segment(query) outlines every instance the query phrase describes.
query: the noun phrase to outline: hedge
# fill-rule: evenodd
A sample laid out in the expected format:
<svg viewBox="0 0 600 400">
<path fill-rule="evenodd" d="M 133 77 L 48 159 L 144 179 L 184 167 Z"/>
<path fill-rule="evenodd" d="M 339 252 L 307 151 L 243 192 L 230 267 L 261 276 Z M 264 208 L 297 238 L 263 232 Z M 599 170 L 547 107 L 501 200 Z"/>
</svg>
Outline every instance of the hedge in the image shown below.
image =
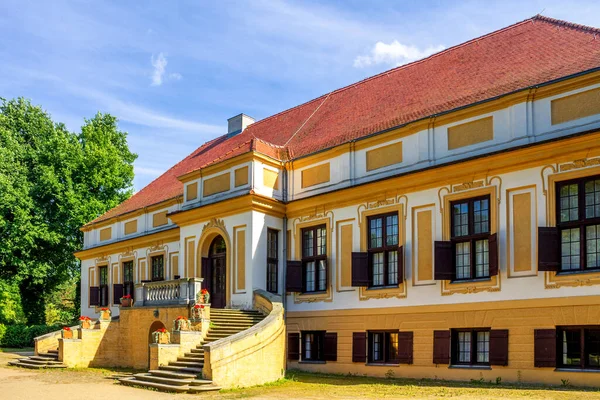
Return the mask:
<svg viewBox="0 0 600 400">
<path fill-rule="evenodd" d="M 0 324 L 0 347 L 17 348 L 30 347 L 34 347 L 34 338 L 55 331 L 62 329 L 62 325 L 34 325 L 28 326 L 23 324 L 7 325 Z"/>
</svg>

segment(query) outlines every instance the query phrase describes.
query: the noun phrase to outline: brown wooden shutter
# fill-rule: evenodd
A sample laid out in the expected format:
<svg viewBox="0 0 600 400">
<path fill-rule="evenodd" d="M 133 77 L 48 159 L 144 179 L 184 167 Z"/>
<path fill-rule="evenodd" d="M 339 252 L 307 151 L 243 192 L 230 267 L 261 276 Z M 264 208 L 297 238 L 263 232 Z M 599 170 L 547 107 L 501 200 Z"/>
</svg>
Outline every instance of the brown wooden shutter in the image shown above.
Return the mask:
<svg viewBox="0 0 600 400">
<path fill-rule="evenodd" d="M 89 302 L 90 306 L 99 306 L 100 301 L 99 297 L 99 287 L 90 287 L 89 290 Z"/>
<path fill-rule="evenodd" d="M 368 287 L 369 285 L 368 254 L 367 252 L 352 252 L 352 287 Z"/>
<path fill-rule="evenodd" d="M 404 278 L 404 273 L 403 260 L 404 262 L 403 246 L 399 246 L 398 249 L 397 259 L 398 271 L 398 284 L 402 283 Z"/>
<path fill-rule="evenodd" d="M 405 364 L 413 364 L 413 332 L 398 332 L 398 362 Z"/>
<path fill-rule="evenodd" d="M 434 331 L 433 356 L 433 364 L 449 364 L 450 360 L 450 339 L 451 333 L 448 329 L 444 331 Z"/>
<path fill-rule="evenodd" d="M 287 260 L 286 287 L 286 292 L 302 292 L 303 288 L 302 281 L 302 261 L 297 261 Z"/>
<path fill-rule="evenodd" d="M 367 341 L 367 332 L 353 332 L 352 351 L 352 362 L 361 362 L 365 363 L 367 359 L 366 351 Z"/>
<path fill-rule="evenodd" d="M 555 227 L 538 227 L 538 271 L 559 271 L 561 263 L 560 256 L 560 241 L 559 230 Z"/>
<path fill-rule="evenodd" d="M 434 262 L 435 268 L 435 272 L 434 276 L 435 280 L 453 280 L 454 278 L 453 256 L 452 243 L 449 241 L 435 241 L 435 258 Z"/>
<path fill-rule="evenodd" d="M 490 330 L 489 357 L 490 365 L 500 365 L 504 366 L 508 365 L 508 330 Z"/>
<path fill-rule="evenodd" d="M 300 333 L 288 333 L 288 350 L 287 359 L 293 361 L 298 361 L 300 356 Z"/>
<path fill-rule="evenodd" d="M 498 275 L 499 271 L 498 247 L 497 233 L 493 233 L 495 234 L 490 235 L 488 239 L 489 257 L 489 272 L 490 276 L 494 276 Z"/>
<path fill-rule="evenodd" d="M 556 330 L 552 329 L 538 329 L 534 331 L 534 367 L 556 367 Z"/>
<path fill-rule="evenodd" d="M 331 332 L 326 332 L 324 336 L 324 357 L 325 361 L 337 361 L 337 333 Z"/>
<path fill-rule="evenodd" d="M 123 297 L 123 284 L 114 284 L 113 287 L 113 304 L 120 304 L 120 298 Z"/>
</svg>

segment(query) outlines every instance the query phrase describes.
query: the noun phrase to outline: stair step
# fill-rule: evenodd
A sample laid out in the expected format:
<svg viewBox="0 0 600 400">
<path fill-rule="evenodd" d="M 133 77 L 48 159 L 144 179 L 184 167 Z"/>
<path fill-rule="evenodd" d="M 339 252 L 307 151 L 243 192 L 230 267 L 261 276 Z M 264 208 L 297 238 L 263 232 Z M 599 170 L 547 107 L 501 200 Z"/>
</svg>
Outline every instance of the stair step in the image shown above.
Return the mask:
<svg viewBox="0 0 600 400">
<path fill-rule="evenodd" d="M 36 360 L 29 358 L 23 358 L 18 360 L 20 361 L 18 362 L 24 362 L 29 364 L 40 365 L 46 365 L 50 363 L 48 361 L 44 361 Z"/>
<path fill-rule="evenodd" d="M 57 359 L 57 357 L 36 356 L 35 356 L 32 356 L 28 359 L 39 361 L 56 361 Z"/>
<path fill-rule="evenodd" d="M 139 380 L 149 382 L 159 383 L 168 385 L 179 386 L 186 386 L 194 379 L 190 378 L 181 379 L 177 378 L 169 378 L 160 376 L 156 376 L 149 373 L 139 373 L 132 376 Z"/>
<path fill-rule="evenodd" d="M 203 345 L 199 345 L 199 347 L 195 348 L 190 350 L 191 353 L 198 354 L 204 354 L 204 350 L 201 346 Z"/>
<path fill-rule="evenodd" d="M 46 351 L 49 353 L 53 353 L 58 355 L 58 349 L 53 349 Z"/>
<path fill-rule="evenodd" d="M 136 386 L 153 388 L 161 391 L 172 392 L 181 392 L 179 393 L 187 392 L 190 386 L 178 386 L 158 383 L 154 382 L 142 381 L 135 378 L 131 378 L 122 378 L 118 380 L 123 384 L 130 386 Z"/>
<path fill-rule="evenodd" d="M 161 370 L 181 372 L 180 373 L 200 374 L 203 372 L 202 368 L 186 367 L 179 366 L 173 365 L 169 365 L 165 366 L 161 366 L 159 367 Z"/>
<path fill-rule="evenodd" d="M 24 368 L 35 369 L 56 368 L 66 368 L 66 365 L 62 364 L 63 363 L 53 364 L 35 364 L 27 362 L 17 361 L 9 361 L 9 365 L 11 365 Z"/>
<path fill-rule="evenodd" d="M 184 353 L 184 357 L 189 358 L 196 359 L 196 360 L 205 358 L 203 353 L 199 353 L 189 352 L 188 353 Z"/>
<path fill-rule="evenodd" d="M 158 369 L 160 370 L 149 370 L 148 373 L 149 373 L 156 376 L 161 376 L 172 379 L 195 379 L 197 378 L 197 374 L 193 373 L 182 373 L 171 371 L 166 370 L 162 370 Z"/>
<path fill-rule="evenodd" d="M 186 362 L 192 362 L 203 363 L 204 357 L 203 355 L 199 357 L 189 356 L 186 355 L 190 353 L 188 353 L 183 357 L 179 357 L 178 356 L 177 361 Z"/>
<path fill-rule="evenodd" d="M 213 383 L 211 380 L 201 379 L 195 379 L 190 382 L 190 386 L 196 386 L 209 385 Z"/>
<path fill-rule="evenodd" d="M 199 362 L 195 361 L 192 362 L 188 361 L 171 361 L 173 362 L 169 362 L 169 366 L 189 367 L 196 368 L 203 368 L 203 362 Z"/>
<path fill-rule="evenodd" d="M 221 390 L 221 387 L 210 384 L 211 385 L 192 386 L 189 388 L 188 393 L 193 394 L 211 391 L 217 391 Z"/>
</svg>

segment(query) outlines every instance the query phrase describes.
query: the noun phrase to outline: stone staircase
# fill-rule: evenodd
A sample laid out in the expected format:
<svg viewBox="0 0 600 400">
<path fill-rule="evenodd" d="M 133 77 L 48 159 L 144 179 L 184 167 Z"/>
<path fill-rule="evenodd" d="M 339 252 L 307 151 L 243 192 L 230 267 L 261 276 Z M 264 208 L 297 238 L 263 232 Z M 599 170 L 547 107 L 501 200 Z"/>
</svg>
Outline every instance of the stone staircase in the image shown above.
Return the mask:
<svg viewBox="0 0 600 400">
<path fill-rule="evenodd" d="M 33 369 L 56 368 L 67 368 L 62 362 L 58 361 L 58 349 L 53 350 L 48 350 L 48 352 L 37 355 L 19 359 L 14 361 L 9 361 L 9 365 L 25 368 Z"/>
<path fill-rule="evenodd" d="M 220 390 L 220 387 L 215 385 L 209 380 L 202 379 L 202 371 L 204 364 L 204 352 L 203 345 L 238 333 L 251 327 L 264 319 L 264 315 L 257 311 L 251 311 L 228 309 L 210 309 L 211 326 L 203 343 L 181 357 L 165 366 L 160 366 L 158 370 L 151 370 L 146 373 L 139 373 L 127 378 L 121 378 L 120 382 L 125 385 L 149 388 L 170 392 L 177 392 L 198 393 L 202 392 Z"/>
</svg>

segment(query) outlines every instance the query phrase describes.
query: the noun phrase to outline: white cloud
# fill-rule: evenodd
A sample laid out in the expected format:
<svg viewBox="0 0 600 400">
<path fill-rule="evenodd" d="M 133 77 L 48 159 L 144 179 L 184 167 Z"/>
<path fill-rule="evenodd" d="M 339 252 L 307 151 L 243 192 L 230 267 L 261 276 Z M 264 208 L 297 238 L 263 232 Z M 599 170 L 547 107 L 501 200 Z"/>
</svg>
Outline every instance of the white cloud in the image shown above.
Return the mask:
<svg viewBox="0 0 600 400">
<path fill-rule="evenodd" d="M 152 75 L 152 86 L 161 86 L 163 83 L 166 69 L 168 62 L 165 55 L 162 52 L 158 54 L 156 60 L 153 55 L 151 58 L 151 63 L 154 69 Z M 175 72 L 167 75 L 167 80 L 181 80 L 183 76 L 179 73 Z"/>
<path fill-rule="evenodd" d="M 155 168 L 143 167 L 135 165 L 134 164 L 134 169 L 135 175 L 147 175 L 152 177 L 156 177 L 162 175 L 165 171 L 166 170 Z"/>
<path fill-rule="evenodd" d="M 443 50 L 445 47 L 441 45 L 427 47 L 426 49 L 422 50 L 415 46 L 403 44 L 395 40 L 389 44 L 380 41 L 376 43 L 372 50 L 370 55 L 357 56 L 354 61 L 354 67 L 359 68 L 364 68 L 374 65 L 385 64 L 397 66 L 401 65 L 424 58 L 432 54 Z"/>
<path fill-rule="evenodd" d="M 152 86 L 158 86 L 162 85 L 163 81 L 163 76 L 165 72 L 166 67 L 168 63 L 166 58 L 161 51 L 156 59 L 152 55 L 151 59 L 151 63 L 154 69 L 152 76 Z"/>
</svg>

